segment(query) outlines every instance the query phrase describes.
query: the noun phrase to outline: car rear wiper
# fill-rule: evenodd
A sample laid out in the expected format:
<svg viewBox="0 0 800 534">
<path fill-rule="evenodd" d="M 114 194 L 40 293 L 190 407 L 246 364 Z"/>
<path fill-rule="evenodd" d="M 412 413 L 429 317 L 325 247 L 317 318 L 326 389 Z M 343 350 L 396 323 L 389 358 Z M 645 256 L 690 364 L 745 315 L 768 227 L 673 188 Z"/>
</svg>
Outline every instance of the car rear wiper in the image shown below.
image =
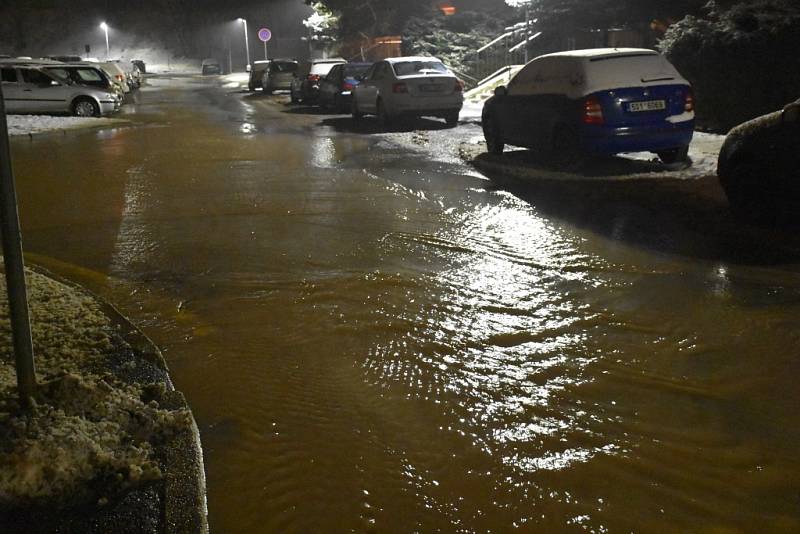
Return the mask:
<svg viewBox="0 0 800 534">
<path fill-rule="evenodd" d="M 674 80 L 675 78 L 671 76 L 667 76 L 669 77 L 653 78 L 641 78 L 641 82 L 644 83 L 654 82 L 659 81 L 665 81 Z"/>
</svg>

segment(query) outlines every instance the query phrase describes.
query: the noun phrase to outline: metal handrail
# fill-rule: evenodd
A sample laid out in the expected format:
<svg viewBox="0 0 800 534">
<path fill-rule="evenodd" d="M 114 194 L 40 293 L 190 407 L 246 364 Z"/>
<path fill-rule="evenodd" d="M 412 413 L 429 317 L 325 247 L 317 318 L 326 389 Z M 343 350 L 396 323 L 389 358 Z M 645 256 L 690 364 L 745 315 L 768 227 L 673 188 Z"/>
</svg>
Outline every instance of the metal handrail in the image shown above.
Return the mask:
<svg viewBox="0 0 800 534">
<path fill-rule="evenodd" d="M 455 70 L 457 69 L 450 68 L 451 71 L 455 74 L 462 78 L 464 78 L 476 84 L 480 84 L 478 79 L 467 74 L 461 71 Z"/>
</svg>

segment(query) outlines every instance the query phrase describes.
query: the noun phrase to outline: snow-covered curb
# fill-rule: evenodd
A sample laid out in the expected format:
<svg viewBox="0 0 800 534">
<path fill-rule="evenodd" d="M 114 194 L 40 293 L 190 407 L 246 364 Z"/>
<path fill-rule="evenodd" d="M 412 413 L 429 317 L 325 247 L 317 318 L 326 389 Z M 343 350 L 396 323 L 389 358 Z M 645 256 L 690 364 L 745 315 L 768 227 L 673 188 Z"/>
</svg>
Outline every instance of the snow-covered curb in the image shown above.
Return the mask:
<svg viewBox="0 0 800 534">
<path fill-rule="evenodd" d="M 501 155 L 487 154 L 483 137 L 474 137 L 467 143 L 461 144 L 460 153 L 462 158 L 473 163 L 479 170 L 504 174 L 522 179 L 591 180 L 605 180 L 610 181 L 652 179 L 693 180 L 716 174 L 717 156 L 726 136 L 696 132 L 689 150 L 690 164 L 665 165 L 659 162 L 657 157 L 650 153 L 623 154 L 613 158 L 592 160 L 584 171 L 568 172 L 557 170 L 546 164 L 539 161 L 527 150 L 508 149 Z"/>
<path fill-rule="evenodd" d="M 7 115 L 7 119 L 9 135 L 13 136 L 28 135 L 35 135 L 45 133 L 79 129 L 115 126 L 128 123 L 124 120 L 112 118 L 77 117 L 65 116 L 30 115 Z"/>
</svg>

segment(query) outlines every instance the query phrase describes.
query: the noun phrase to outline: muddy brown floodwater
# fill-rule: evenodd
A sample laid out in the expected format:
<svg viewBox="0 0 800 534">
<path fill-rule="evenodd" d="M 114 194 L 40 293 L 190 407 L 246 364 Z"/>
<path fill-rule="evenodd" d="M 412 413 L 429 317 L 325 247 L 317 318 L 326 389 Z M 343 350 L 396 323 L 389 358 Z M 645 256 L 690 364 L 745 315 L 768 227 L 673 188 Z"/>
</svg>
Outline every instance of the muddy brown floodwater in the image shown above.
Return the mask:
<svg viewBox="0 0 800 534">
<path fill-rule="evenodd" d="M 292 111 L 280 98 L 249 97 L 199 78 L 154 78 L 128 110 L 133 127 L 14 140 L 13 149 L 28 258 L 88 287 L 115 304 L 164 349 L 175 381 L 194 409 L 205 447 L 211 528 L 215 532 L 418 531 L 539 532 L 800 531 L 800 387 L 800 257 L 790 247 L 781 254 L 753 254 L 754 238 L 738 242 L 736 233 L 692 223 L 691 211 L 675 224 L 658 225 L 658 202 L 605 205 L 601 194 L 577 210 L 572 192 L 502 190 L 462 164 L 395 144 L 392 135 L 352 131 L 345 120 Z M 604 217 L 603 225 L 585 222 L 594 205 Z"/>
</svg>

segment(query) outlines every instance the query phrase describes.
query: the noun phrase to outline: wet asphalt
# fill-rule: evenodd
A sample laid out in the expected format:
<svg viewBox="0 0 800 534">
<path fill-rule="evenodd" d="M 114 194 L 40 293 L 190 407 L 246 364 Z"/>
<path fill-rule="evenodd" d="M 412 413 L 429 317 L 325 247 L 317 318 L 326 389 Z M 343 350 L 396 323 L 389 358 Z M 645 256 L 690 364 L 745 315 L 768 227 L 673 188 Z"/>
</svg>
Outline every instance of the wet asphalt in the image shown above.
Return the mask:
<svg viewBox="0 0 800 534">
<path fill-rule="evenodd" d="M 793 379 L 800 369 L 800 246 L 793 232 L 759 229 L 734 220 L 713 176 L 693 182 L 517 179 L 490 165 L 480 172 L 459 157 L 459 149 L 481 135 L 476 123 L 448 129 L 441 120 L 425 119 L 384 131 L 372 118 L 356 125 L 349 117 L 289 104 L 287 95 L 249 94 L 214 77 L 153 77 L 125 109 L 127 127 L 18 139 L 12 145 L 27 258 L 93 290 L 121 310 L 163 348 L 174 381 L 194 410 L 205 449 L 211 529 L 218 532 L 413 531 L 733 531 L 800 529 L 797 495 L 800 398 Z"/>
</svg>

